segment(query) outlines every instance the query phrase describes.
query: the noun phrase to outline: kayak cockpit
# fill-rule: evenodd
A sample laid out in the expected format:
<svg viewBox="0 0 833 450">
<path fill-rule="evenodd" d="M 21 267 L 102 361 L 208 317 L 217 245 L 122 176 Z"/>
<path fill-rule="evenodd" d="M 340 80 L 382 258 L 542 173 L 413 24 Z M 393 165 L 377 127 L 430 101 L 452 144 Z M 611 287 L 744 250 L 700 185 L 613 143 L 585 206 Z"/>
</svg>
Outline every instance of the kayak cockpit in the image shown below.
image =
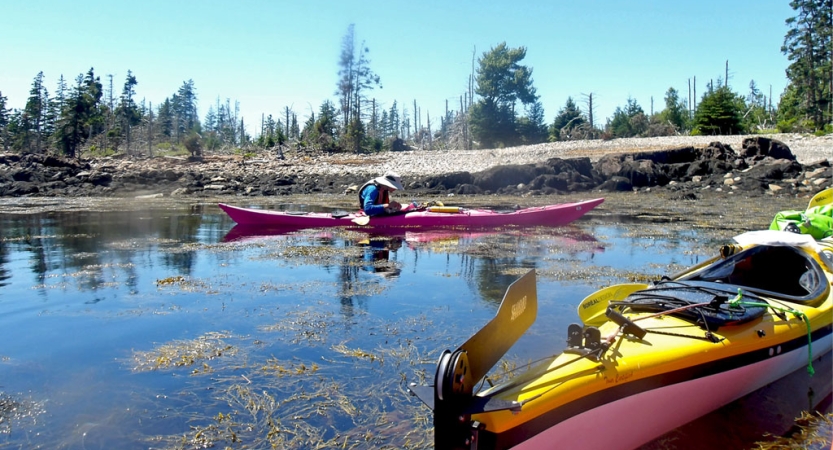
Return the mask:
<svg viewBox="0 0 833 450">
<path fill-rule="evenodd" d="M 765 296 L 814 307 L 826 300 L 829 287 L 823 268 L 809 254 L 791 246 L 759 245 L 728 256 L 724 259 L 688 276 L 684 276 L 679 280 L 716 282 L 739 286 L 752 292 L 761 294 Z"/>
</svg>

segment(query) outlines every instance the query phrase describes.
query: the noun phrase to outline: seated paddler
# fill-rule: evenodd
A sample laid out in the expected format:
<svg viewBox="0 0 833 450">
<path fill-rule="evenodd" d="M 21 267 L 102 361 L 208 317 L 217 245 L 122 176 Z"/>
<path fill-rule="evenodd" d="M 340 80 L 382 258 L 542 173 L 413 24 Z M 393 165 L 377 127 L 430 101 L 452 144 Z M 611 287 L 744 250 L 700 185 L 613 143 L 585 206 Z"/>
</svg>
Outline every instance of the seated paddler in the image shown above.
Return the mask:
<svg viewBox="0 0 833 450">
<path fill-rule="evenodd" d="M 369 216 L 374 216 L 386 214 L 394 214 L 400 212 L 402 208 L 401 204 L 392 200 L 390 194 L 394 191 L 403 189 L 400 176 L 396 172 L 388 171 L 382 176 L 372 179 L 360 187 L 358 191 L 360 199 L 360 205 L 365 214 Z"/>
</svg>

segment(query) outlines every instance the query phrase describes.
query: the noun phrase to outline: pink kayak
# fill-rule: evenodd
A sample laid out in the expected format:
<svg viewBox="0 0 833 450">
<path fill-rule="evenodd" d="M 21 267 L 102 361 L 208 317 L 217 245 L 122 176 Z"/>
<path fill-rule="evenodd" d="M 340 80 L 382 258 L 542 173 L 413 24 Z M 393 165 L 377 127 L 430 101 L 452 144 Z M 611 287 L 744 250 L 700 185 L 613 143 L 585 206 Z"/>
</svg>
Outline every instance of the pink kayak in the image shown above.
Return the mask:
<svg viewBox="0 0 833 450">
<path fill-rule="evenodd" d="M 527 208 L 509 212 L 500 212 L 486 209 L 442 208 L 429 208 L 392 215 L 368 217 L 361 213 L 340 214 L 313 212 L 290 212 L 243 208 L 222 204 L 218 206 L 240 225 L 254 226 L 313 228 L 364 225 L 375 227 L 407 227 L 411 226 L 434 227 L 460 226 L 477 227 L 516 226 L 557 226 L 567 224 L 579 218 L 604 201 L 602 198 L 578 202 Z"/>
</svg>

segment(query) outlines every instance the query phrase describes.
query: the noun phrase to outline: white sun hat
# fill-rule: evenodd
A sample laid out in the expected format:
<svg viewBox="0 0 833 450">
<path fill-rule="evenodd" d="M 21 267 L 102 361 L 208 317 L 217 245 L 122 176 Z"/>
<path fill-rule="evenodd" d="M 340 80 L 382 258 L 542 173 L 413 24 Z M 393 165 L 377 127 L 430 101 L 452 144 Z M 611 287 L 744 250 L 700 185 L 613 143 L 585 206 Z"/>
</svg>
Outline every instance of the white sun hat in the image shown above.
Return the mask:
<svg viewBox="0 0 833 450">
<path fill-rule="evenodd" d="M 385 173 L 385 175 L 377 178 L 374 180 L 378 183 L 386 186 L 394 190 L 402 190 L 404 189 L 401 183 L 401 177 L 396 172 L 389 171 Z"/>
</svg>

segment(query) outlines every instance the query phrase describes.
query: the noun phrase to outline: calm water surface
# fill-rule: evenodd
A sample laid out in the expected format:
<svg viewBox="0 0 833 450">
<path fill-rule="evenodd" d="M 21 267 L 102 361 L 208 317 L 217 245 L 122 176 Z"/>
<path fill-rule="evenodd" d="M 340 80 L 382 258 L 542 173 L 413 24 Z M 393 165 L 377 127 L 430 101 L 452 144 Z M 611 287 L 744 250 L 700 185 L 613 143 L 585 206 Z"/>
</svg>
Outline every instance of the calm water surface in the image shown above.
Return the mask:
<svg viewBox="0 0 833 450">
<path fill-rule="evenodd" d="M 659 223 L 625 223 L 594 214 L 568 227 L 488 232 L 477 230 L 378 232 L 367 230 L 252 231 L 238 228 L 214 204 L 153 204 L 129 210 L 45 212 L 0 215 L 0 448 L 132 449 L 149 448 L 432 448 L 428 410 L 405 392 L 406 383 L 430 380 L 440 351 L 457 346 L 492 318 L 508 285 L 531 268 L 538 273 L 539 319 L 500 365 L 509 368 L 562 350 L 568 324 L 578 321 L 575 305 L 595 289 L 643 275 L 653 278 L 688 267 L 712 255 L 725 236 L 669 229 Z M 766 430 L 780 435 L 800 411 L 823 403 L 829 381 L 809 397 L 806 376 L 783 387 L 771 387 L 650 444 L 645 448 L 701 448 L 705 445 L 750 449 Z M 735 431 L 726 432 L 725 420 L 731 420 Z"/>
</svg>

